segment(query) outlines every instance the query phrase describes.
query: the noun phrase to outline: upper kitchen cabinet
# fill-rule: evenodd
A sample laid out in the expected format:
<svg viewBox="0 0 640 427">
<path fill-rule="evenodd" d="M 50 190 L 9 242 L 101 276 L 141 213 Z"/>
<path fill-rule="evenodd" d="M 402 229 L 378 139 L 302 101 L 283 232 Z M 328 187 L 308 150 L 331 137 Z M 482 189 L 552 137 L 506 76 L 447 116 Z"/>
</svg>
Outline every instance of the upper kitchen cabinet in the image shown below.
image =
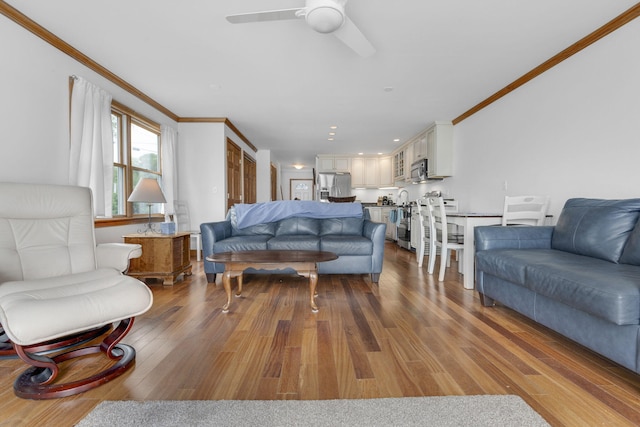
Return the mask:
<svg viewBox="0 0 640 427">
<path fill-rule="evenodd" d="M 399 150 L 394 153 L 393 162 L 393 173 L 395 182 L 399 182 L 410 181 L 411 179 L 410 172 L 411 174 L 411 165 L 413 157 L 413 143 L 405 143 Z"/>
<path fill-rule="evenodd" d="M 393 161 L 391 156 L 383 156 L 378 158 L 379 187 L 390 187 L 394 185 L 393 172 Z"/>
<path fill-rule="evenodd" d="M 442 178 L 452 176 L 453 172 L 453 126 L 451 122 L 437 121 L 426 130 L 426 157 L 428 160 L 428 178 Z"/>
<path fill-rule="evenodd" d="M 317 155 L 316 167 L 318 172 L 351 172 L 351 157 L 340 157 L 329 155 Z"/>
<path fill-rule="evenodd" d="M 413 149 L 413 162 L 427 158 L 427 140 L 426 133 L 422 133 L 416 137 L 413 141 L 412 145 Z"/>
<path fill-rule="evenodd" d="M 391 175 L 392 167 L 391 156 L 383 156 L 381 157 L 355 157 L 351 159 L 351 165 L 352 187 L 357 188 L 372 188 L 387 187 L 392 185 L 392 179 Z"/>
</svg>

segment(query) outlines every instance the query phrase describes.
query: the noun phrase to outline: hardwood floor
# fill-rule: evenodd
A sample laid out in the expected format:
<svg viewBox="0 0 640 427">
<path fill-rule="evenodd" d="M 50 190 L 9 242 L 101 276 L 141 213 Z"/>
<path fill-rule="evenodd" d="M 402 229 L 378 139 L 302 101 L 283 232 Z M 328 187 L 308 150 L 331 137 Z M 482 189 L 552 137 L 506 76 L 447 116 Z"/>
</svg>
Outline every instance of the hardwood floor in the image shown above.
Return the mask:
<svg viewBox="0 0 640 427">
<path fill-rule="evenodd" d="M 308 305 L 307 279 L 284 275 L 247 275 L 242 298 L 234 298 L 228 315 L 220 312 L 226 298 L 218 276 L 218 285 L 207 285 L 201 263 L 194 262 L 193 276 L 171 287 L 150 284 L 155 299 L 153 309 L 136 319 L 132 332 L 123 340 L 137 348 L 136 366 L 120 378 L 83 394 L 51 401 L 25 401 L 13 395 L 12 383 L 26 365 L 15 359 L 0 360 L 0 426 L 38 425 L 72 426 L 103 400 L 270 399 L 325 399 L 447 395 L 518 394 L 553 426 L 640 425 L 640 377 L 504 307 L 483 308 L 475 291 L 464 290 L 455 265 L 448 269 L 445 282 L 440 283 L 416 265 L 415 255 L 388 243 L 379 285 L 371 284 L 368 275 L 321 275 L 318 284 L 318 313 L 313 314 Z M 78 372 L 94 369 L 99 359 L 70 362 L 69 371 Z"/>
</svg>

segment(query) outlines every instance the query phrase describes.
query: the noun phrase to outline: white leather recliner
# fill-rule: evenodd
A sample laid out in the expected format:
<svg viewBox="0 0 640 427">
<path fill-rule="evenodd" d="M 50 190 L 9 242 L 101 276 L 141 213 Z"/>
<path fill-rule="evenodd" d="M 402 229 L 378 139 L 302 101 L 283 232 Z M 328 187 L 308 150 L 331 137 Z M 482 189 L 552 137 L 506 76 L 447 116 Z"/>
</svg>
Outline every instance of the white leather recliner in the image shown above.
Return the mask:
<svg viewBox="0 0 640 427">
<path fill-rule="evenodd" d="M 0 346 L 0 355 L 14 352 L 30 366 L 14 383 L 16 396 L 34 399 L 44 399 L 73 395 L 98 386 L 120 375 L 133 365 L 135 351 L 130 345 L 119 343 L 132 327 L 134 317 L 144 313 L 152 306 L 153 295 L 144 283 L 122 274 L 128 267 L 129 259 L 139 257 L 143 251 L 139 245 L 113 243 L 96 245 L 91 191 L 87 188 L 70 186 L 9 183 L 0 183 L 0 322 L 5 335 Z M 105 370 L 87 378 L 63 384 L 55 383 L 60 363 L 70 359 L 94 353 L 101 353 L 115 362 Z M 88 338 L 111 331 L 100 344 L 81 347 Z"/>
</svg>

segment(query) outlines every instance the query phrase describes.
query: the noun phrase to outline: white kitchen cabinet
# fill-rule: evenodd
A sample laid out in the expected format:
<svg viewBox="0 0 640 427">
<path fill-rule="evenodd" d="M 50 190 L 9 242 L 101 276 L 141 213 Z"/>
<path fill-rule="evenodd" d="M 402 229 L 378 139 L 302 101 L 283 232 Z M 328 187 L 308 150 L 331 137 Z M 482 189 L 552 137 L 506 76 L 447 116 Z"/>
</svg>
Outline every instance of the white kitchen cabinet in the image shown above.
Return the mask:
<svg viewBox="0 0 640 427">
<path fill-rule="evenodd" d="M 428 161 L 428 178 L 440 178 L 452 176 L 453 172 L 453 126 L 451 122 L 436 122 L 426 130 L 427 157 Z"/>
<path fill-rule="evenodd" d="M 366 187 L 365 174 L 365 162 L 363 157 L 356 157 L 351 159 L 351 186 L 354 188 L 362 188 Z"/>
<path fill-rule="evenodd" d="M 382 157 L 355 157 L 351 159 L 351 179 L 353 188 L 376 188 L 392 186 L 391 167 L 391 156 L 384 156 Z"/>
<path fill-rule="evenodd" d="M 379 187 L 379 182 L 378 161 L 379 161 L 377 157 L 364 157 L 364 181 L 367 187 Z"/>
<path fill-rule="evenodd" d="M 393 171 L 394 181 L 404 180 L 405 172 L 405 168 L 407 167 L 405 159 L 405 152 L 404 147 L 394 154 L 393 167 Z"/>
<path fill-rule="evenodd" d="M 426 133 L 422 133 L 414 139 L 412 146 L 413 148 L 413 162 L 427 158 L 427 140 Z"/>
<path fill-rule="evenodd" d="M 383 222 L 382 209 L 382 207 L 367 207 L 371 220 L 371 221 L 381 223 Z"/>
<path fill-rule="evenodd" d="M 387 206 L 382 208 L 382 222 L 387 224 L 385 235 L 385 238 L 391 240 L 395 240 L 395 234 L 396 224 L 391 221 L 390 216 L 391 211 L 396 208 Z"/>
<path fill-rule="evenodd" d="M 351 157 L 323 156 L 317 156 L 316 167 L 318 172 L 351 172 Z"/>
<path fill-rule="evenodd" d="M 394 182 L 400 182 L 398 181 L 407 182 L 411 181 L 411 167 L 413 152 L 413 145 L 411 141 L 403 145 L 401 149 L 394 154 Z"/>
<path fill-rule="evenodd" d="M 392 174 L 392 156 L 384 156 L 378 158 L 378 163 L 379 187 L 390 187 L 394 185 L 394 182 Z"/>
</svg>

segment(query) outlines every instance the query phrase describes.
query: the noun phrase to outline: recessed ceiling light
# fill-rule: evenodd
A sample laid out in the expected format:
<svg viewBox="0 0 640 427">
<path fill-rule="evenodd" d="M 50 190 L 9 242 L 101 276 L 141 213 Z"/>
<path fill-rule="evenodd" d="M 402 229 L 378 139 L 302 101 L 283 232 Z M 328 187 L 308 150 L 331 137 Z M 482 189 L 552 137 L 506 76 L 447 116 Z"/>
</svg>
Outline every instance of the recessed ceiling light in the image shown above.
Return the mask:
<svg viewBox="0 0 640 427">
<path fill-rule="evenodd" d="M 363 153 L 361 152 L 359 153 L 357 154 L 359 155 L 363 155 Z"/>
<path fill-rule="evenodd" d="M 401 141 L 400 140 L 399 138 L 396 138 L 392 141 L 397 142 Z"/>
<path fill-rule="evenodd" d="M 380 155 L 384 154 L 381 152 L 376 153 L 379 155 Z"/>
<path fill-rule="evenodd" d="M 332 141 L 335 139 L 331 137 L 327 139 L 329 140 L 327 141 Z"/>
<path fill-rule="evenodd" d="M 335 136 L 337 134 L 334 132 L 329 132 L 330 137 L 331 136 Z"/>
<path fill-rule="evenodd" d="M 305 166 L 301 164 L 294 164 L 293 167 L 298 170 L 302 169 Z"/>
<path fill-rule="evenodd" d="M 334 130 L 338 128 L 338 126 L 334 125 L 330 126 L 331 127 L 329 128 Z"/>
</svg>

